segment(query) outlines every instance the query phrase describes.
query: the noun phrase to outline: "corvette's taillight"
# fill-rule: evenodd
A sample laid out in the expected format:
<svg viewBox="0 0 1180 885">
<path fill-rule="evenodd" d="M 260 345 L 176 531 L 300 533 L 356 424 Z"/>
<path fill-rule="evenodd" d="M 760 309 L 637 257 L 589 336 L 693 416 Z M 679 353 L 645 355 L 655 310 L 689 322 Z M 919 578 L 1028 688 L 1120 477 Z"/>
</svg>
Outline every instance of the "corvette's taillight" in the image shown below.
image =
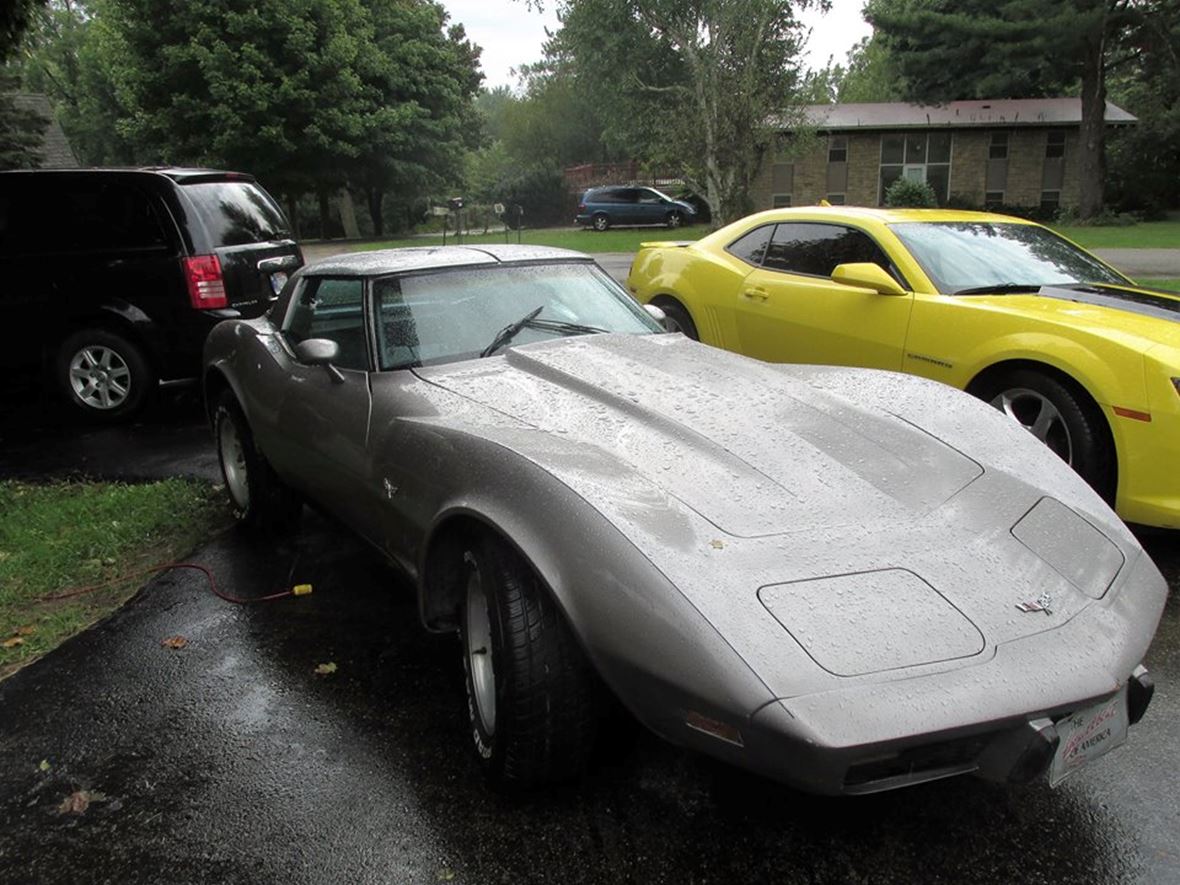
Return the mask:
<svg viewBox="0 0 1180 885">
<path fill-rule="evenodd" d="M 187 287 L 192 306 L 197 309 L 218 309 L 227 307 L 228 301 L 220 263 L 217 255 L 199 255 L 181 259 L 186 279 Z"/>
</svg>

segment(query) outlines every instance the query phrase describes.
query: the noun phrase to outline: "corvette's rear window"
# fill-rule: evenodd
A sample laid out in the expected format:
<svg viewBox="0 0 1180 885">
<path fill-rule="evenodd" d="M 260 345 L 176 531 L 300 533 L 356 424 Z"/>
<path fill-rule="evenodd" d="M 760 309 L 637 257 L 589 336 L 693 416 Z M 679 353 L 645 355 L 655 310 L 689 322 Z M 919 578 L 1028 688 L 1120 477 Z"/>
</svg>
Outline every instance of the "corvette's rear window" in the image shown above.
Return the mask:
<svg viewBox="0 0 1180 885">
<path fill-rule="evenodd" d="M 536 312 L 537 327 L 525 326 L 511 339 L 510 344 L 524 344 L 572 334 L 588 334 L 591 330 L 643 334 L 663 331 L 660 326 L 608 276 L 591 263 L 558 263 L 457 269 L 381 279 L 374 284 L 380 366 L 385 370 L 443 363 L 479 356 L 504 328 Z"/>
<path fill-rule="evenodd" d="M 1030 224 L 995 222 L 911 222 L 891 225 L 891 230 L 908 249 L 941 293 L 952 294 L 967 290 L 983 290 L 989 287 L 1027 286 L 1034 289 L 1040 286 L 1084 282 L 1124 284 L 1128 281 L 1093 257 L 1046 228 Z"/>
</svg>

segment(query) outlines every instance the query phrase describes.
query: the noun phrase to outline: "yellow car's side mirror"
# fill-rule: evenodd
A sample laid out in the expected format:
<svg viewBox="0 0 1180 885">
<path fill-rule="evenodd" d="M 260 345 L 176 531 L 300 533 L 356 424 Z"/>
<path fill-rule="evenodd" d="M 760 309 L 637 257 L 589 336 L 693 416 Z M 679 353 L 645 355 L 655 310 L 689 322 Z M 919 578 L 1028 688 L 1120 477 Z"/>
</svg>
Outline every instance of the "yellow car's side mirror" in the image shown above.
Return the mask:
<svg viewBox="0 0 1180 885">
<path fill-rule="evenodd" d="M 871 289 L 883 295 L 903 295 L 907 292 L 896 280 L 877 264 L 865 262 L 866 263 L 848 263 L 835 266 L 830 278 L 835 282 L 855 287 Z"/>
</svg>

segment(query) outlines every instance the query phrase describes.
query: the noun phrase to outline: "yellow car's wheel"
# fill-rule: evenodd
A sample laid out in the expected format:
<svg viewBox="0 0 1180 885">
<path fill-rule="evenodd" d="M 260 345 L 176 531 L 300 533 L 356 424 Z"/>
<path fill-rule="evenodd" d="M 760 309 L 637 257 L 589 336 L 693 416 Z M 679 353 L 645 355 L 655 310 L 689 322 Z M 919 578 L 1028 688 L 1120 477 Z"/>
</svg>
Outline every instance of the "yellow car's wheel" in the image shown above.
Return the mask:
<svg viewBox="0 0 1180 885">
<path fill-rule="evenodd" d="M 1113 500 L 1114 457 L 1108 431 L 1096 406 L 1081 394 L 1052 376 L 1029 369 L 1018 369 L 998 376 L 977 392 L 980 397 L 1020 424 L 1071 466 L 1093 487 L 1108 500 Z"/>
</svg>

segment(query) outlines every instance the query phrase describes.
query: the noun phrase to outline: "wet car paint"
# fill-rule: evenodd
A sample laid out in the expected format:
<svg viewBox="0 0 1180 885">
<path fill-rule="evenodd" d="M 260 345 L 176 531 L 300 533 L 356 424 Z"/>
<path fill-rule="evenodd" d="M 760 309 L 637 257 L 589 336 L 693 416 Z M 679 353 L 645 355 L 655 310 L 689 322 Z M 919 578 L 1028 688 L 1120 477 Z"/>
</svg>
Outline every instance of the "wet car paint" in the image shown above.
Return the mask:
<svg viewBox="0 0 1180 885">
<path fill-rule="evenodd" d="M 611 750 L 586 782 L 567 791 L 510 801 L 484 788 L 462 730 L 464 697 L 455 639 L 421 631 L 410 586 L 345 532 L 309 514 L 304 530 L 288 544 L 264 545 L 235 531 L 192 558 L 212 567 L 225 588 L 247 596 L 268 592 L 296 580 L 314 583 L 312 596 L 256 607 L 231 606 L 211 596 L 198 576 L 179 572 L 157 578 L 125 609 L 0 685 L 0 870 L 17 882 L 723 882 L 736 881 L 1175 882 L 1180 875 L 1180 774 L 1173 760 L 1180 741 L 1180 551 L 1175 533 L 1143 534 L 1173 593 L 1146 661 L 1157 681 L 1156 699 L 1125 747 L 1052 791 L 1042 785 L 1014 790 L 964 778 L 851 801 L 814 798 L 732 770 L 640 733 Z M 197 405 L 180 404 L 126 429 L 81 432 L 91 459 L 109 476 L 145 477 L 183 472 L 212 448 Z M 55 450 L 79 445 L 60 425 L 36 447 L 28 428 L 0 432 L 0 474 L 12 475 L 17 437 L 55 473 L 71 459 Z M 62 799 L 81 788 L 105 794 L 82 815 L 58 814 Z M 178 652 L 159 645 L 173 634 L 190 639 Z M 315 667 L 336 662 L 336 674 L 318 677 Z"/>
</svg>

